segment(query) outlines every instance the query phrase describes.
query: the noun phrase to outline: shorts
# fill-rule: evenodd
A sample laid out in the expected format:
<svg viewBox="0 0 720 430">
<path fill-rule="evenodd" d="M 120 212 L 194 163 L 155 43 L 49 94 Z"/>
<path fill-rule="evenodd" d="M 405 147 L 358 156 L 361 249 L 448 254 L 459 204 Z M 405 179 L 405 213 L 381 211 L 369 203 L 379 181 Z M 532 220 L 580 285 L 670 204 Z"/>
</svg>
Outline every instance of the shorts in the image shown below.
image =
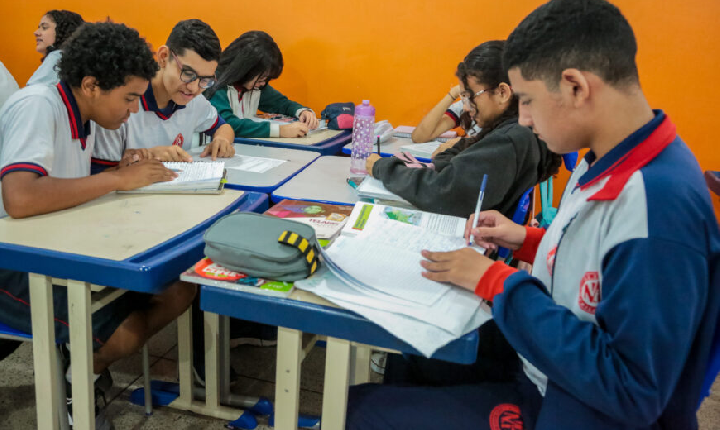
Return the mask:
<svg viewBox="0 0 720 430">
<path fill-rule="evenodd" d="M 29 291 L 29 273 L 0 269 L 0 322 L 25 333 L 32 333 Z M 92 326 L 93 348 L 95 352 L 103 346 L 127 317 L 134 311 L 147 309 L 153 296 L 149 294 L 134 292 L 127 292 L 92 315 Z M 55 337 L 57 343 L 69 343 L 69 333 L 67 295 L 67 287 L 53 285 L 53 300 L 55 323 Z"/>
</svg>

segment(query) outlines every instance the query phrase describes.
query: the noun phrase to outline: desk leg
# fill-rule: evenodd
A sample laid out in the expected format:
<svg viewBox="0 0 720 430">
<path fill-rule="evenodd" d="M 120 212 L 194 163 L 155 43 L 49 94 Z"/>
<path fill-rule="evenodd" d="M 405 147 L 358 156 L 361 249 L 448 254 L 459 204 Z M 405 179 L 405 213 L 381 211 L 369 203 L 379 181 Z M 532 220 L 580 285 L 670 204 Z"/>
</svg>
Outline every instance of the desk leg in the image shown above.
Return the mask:
<svg viewBox="0 0 720 430">
<path fill-rule="evenodd" d="M 322 426 L 323 430 L 341 430 L 345 428 L 345 423 L 350 371 L 350 357 L 351 343 L 347 340 L 328 337 L 326 341 L 327 345 L 326 352 L 326 364 L 322 411 Z"/>
<path fill-rule="evenodd" d="M 95 430 L 95 408 L 93 370 L 92 331 L 91 318 L 91 284 L 84 282 L 68 280 L 68 307 L 70 331 L 72 377 L 73 419 L 73 430 Z"/>
<path fill-rule="evenodd" d="M 29 280 L 33 341 L 34 374 L 36 397 L 37 428 L 55 430 L 59 429 L 58 412 L 58 405 L 60 400 L 58 394 L 58 381 L 57 350 L 55 346 L 54 317 L 52 286 L 50 278 L 39 274 L 29 273 Z"/>
<path fill-rule="evenodd" d="M 193 399 L 193 385 L 192 364 L 193 360 L 192 353 L 192 307 L 190 307 L 177 319 L 178 335 L 178 365 L 180 392 L 178 397 L 173 403 L 174 406 L 186 410 L 190 409 Z"/>
<path fill-rule="evenodd" d="M 352 372 L 350 385 L 362 384 L 370 381 L 370 361 L 372 350 L 368 346 L 356 344 L 352 346 L 351 364 Z"/>
<path fill-rule="evenodd" d="M 302 332 L 278 326 L 277 362 L 276 373 L 275 408 L 274 429 L 279 430 L 293 430 L 297 429 L 299 406 L 300 380 L 300 369 L 302 346 Z"/>
<path fill-rule="evenodd" d="M 220 391 L 219 380 L 220 354 L 219 348 L 220 338 L 220 318 L 218 314 L 204 311 L 205 331 L 205 381 L 206 407 L 211 408 L 218 408 L 219 404 Z"/>
</svg>

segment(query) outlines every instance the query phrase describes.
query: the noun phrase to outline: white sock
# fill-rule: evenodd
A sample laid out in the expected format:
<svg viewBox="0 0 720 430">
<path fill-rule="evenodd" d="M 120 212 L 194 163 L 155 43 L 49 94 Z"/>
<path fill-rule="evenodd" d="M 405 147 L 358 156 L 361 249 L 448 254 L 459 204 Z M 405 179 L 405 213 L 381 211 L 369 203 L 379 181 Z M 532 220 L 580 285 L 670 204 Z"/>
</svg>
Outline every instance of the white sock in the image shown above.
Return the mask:
<svg viewBox="0 0 720 430">
<path fill-rule="evenodd" d="M 68 366 L 68 368 L 66 374 L 66 379 L 68 383 L 72 384 L 72 366 Z M 97 380 L 100 376 L 100 374 L 93 374 L 93 382 L 97 381 Z"/>
</svg>

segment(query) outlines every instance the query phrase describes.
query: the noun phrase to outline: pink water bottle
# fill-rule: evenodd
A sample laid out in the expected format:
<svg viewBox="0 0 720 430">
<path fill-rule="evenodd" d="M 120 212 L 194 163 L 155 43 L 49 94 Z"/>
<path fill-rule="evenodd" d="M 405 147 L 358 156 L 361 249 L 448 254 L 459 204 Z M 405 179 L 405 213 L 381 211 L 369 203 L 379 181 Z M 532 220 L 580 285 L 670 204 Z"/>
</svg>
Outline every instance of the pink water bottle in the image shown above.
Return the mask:
<svg viewBox="0 0 720 430">
<path fill-rule="evenodd" d="M 374 126 L 375 108 L 370 104 L 368 100 L 364 100 L 361 105 L 356 105 L 355 111 L 352 139 L 351 164 L 350 170 L 353 175 L 368 175 L 365 166 L 367 158 L 372 151 L 374 140 Z"/>
</svg>

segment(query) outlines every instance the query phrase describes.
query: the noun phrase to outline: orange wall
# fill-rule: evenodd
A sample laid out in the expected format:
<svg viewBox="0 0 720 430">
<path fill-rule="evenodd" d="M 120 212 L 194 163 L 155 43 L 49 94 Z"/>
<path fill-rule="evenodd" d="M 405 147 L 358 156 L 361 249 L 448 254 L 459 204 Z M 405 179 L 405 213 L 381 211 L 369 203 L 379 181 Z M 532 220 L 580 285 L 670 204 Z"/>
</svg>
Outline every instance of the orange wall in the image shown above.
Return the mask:
<svg viewBox="0 0 720 430">
<path fill-rule="evenodd" d="M 156 47 L 163 43 L 173 25 L 180 19 L 199 18 L 211 24 L 225 46 L 244 31 L 257 29 L 269 32 L 281 47 L 286 63 L 284 74 L 273 85 L 294 99 L 319 111 L 329 102 L 369 100 L 376 106 L 378 119 L 388 119 L 395 125 L 417 123 L 425 112 L 455 83 L 453 75 L 457 64 L 472 47 L 486 40 L 506 37 L 518 22 L 541 2 L 537 0 L 491 1 L 487 0 L 457 0 L 453 3 L 428 0 L 300 1 L 296 0 L 275 0 L 271 2 L 174 0 L 165 2 L 127 1 L 34 0 L 13 3 L 0 20 L 0 59 L 22 85 L 39 64 L 39 55 L 35 53 L 33 31 L 43 13 L 52 8 L 64 8 L 81 13 L 86 20 L 97 20 L 108 17 L 136 28 Z M 638 39 L 641 82 L 652 105 L 666 110 L 704 169 L 720 170 L 720 147 L 717 143 L 718 112 L 714 105 L 720 100 L 720 87 L 717 83 L 720 64 L 720 0 L 615 0 L 634 27 Z M 556 196 L 563 190 L 559 183 L 555 188 Z M 716 200 L 716 208 L 720 215 L 720 201 Z"/>
</svg>

